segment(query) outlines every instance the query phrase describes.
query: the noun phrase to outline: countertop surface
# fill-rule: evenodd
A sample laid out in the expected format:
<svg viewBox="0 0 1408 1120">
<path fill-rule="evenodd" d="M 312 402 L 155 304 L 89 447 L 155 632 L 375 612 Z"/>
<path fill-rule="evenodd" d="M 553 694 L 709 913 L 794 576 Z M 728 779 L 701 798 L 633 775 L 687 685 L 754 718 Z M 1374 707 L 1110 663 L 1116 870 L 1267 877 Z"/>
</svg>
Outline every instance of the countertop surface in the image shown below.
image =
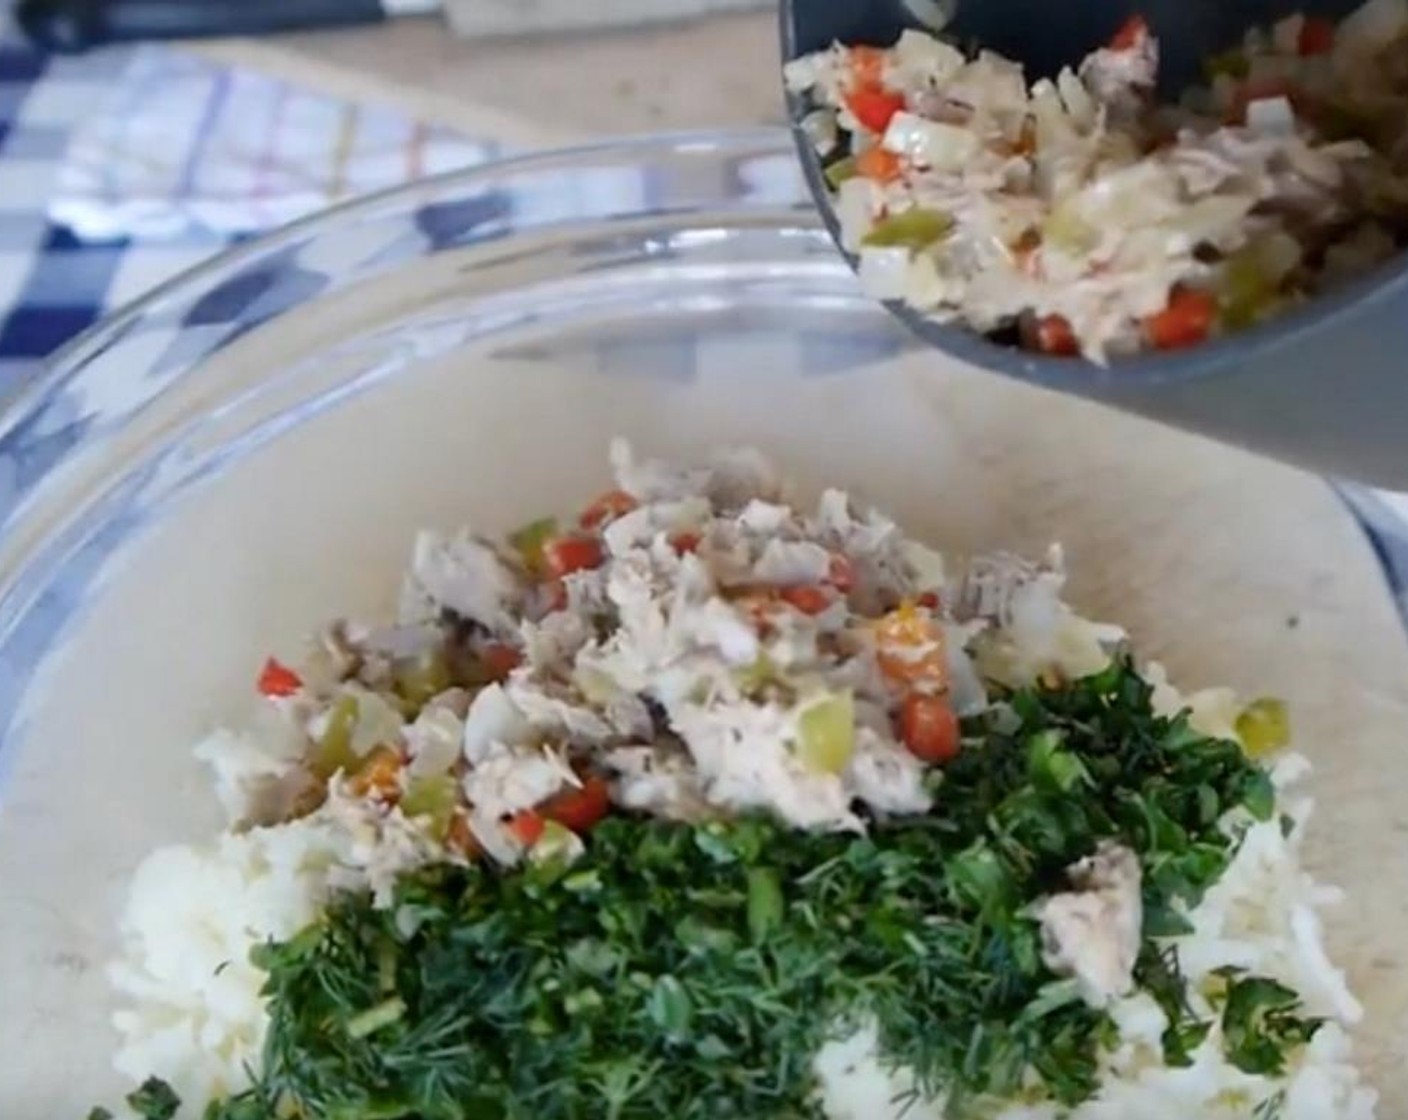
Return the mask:
<svg viewBox="0 0 1408 1120">
<path fill-rule="evenodd" d="M 400 101 L 416 108 L 420 115 L 453 124 L 464 122 L 519 134 L 524 141 L 562 142 L 638 132 L 780 123 L 783 117 L 775 14 L 751 13 L 706 18 L 678 24 L 623 32 L 602 32 L 505 40 L 460 40 L 438 19 L 407 19 L 364 28 L 205 44 L 199 50 L 349 93 Z"/>
</svg>

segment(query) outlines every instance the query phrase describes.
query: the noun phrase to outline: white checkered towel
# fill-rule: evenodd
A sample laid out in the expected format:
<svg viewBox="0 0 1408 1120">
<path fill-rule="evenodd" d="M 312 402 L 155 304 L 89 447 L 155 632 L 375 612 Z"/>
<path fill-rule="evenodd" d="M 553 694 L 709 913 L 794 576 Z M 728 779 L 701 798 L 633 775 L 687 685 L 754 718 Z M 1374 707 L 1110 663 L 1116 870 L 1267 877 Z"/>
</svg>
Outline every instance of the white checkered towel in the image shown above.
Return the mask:
<svg viewBox="0 0 1408 1120">
<path fill-rule="evenodd" d="M 230 236 L 276 226 L 348 197 L 434 173 L 476 163 L 493 154 L 489 148 L 442 128 L 411 120 L 398 111 L 355 104 L 296 87 L 255 72 L 232 69 L 158 46 L 136 50 L 122 75 L 74 135 L 49 208 L 50 218 L 90 240 L 175 237 L 195 228 Z"/>
</svg>

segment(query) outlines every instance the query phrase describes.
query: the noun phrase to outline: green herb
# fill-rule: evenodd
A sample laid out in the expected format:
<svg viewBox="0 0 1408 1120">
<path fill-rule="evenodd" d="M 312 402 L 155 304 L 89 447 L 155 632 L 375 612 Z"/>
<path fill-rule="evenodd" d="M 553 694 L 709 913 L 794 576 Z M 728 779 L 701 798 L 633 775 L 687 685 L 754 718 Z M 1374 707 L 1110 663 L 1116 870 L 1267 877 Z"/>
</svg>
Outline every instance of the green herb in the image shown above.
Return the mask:
<svg viewBox="0 0 1408 1120">
<path fill-rule="evenodd" d="M 1174 1067 L 1191 1066 L 1193 1052 L 1203 1043 L 1210 1031 L 1212 1022 L 1196 1020 L 1187 1001 L 1186 985 L 1173 947 L 1146 942 L 1136 966 L 1136 982 L 1159 1004 L 1169 1023 L 1161 1038 L 1165 1064 Z"/>
<path fill-rule="evenodd" d="M 566 877 L 548 865 L 516 870 L 433 868 L 404 879 L 392 908 L 378 911 L 365 896 L 343 897 L 314 925 L 290 940 L 258 949 L 272 1021 L 255 1088 L 211 1108 L 205 1120 L 255 1120 L 287 1115 L 344 1120 L 717 1120 L 814 1120 L 821 1115 L 811 1060 L 826 1041 L 873 1022 L 884 1060 L 913 1070 L 916 1095 L 946 1094 L 951 1116 L 967 1116 L 1015 1093 L 1073 1106 L 1096 1091 L 1099 1051 L 1115 1037 L 1113 1022 L 1045 968 L 1030 904 L 1064 885 L 1066 868 L 1112 836 L 1135 849 L 1143 866 L 1147 932 L 1134 980 L 1167 1014 L 1166 1060 L 1185 1065 L 1211 1028 L 1191 1015 L 1175 953 L 1157 939 L 1186 929 L 1185 913 L 1226 868 L 1234 842 L 1217 821 L 1236 806 L 1262 817 L 1274 811 L 1271 786 L 1236 743 L 1200 737 L 1185 721 L 1153 714 L 1150 686 L 1123 660 L 1098 675 L 1057 688 L 1017 691 L 963 727 L 965 749 L 948 767 L 932 814 L 875 823 L 867 836 L 805 833 L 763 819 L 690 826 L 653 819 L 611 817 L 593 832 L 586 855 Z M 1292 992 L 1251 977 L 1230 980 L 1222 1019 L 1231 1058 L 1243 1069 L 1279 1070 L 1286 1050 L 1307 1040 L 1318 1024 L 1298 1018 Z"/>
<path fill-rule="evenodd" d="M 180 1106 L 180 1099 L 166 1082 L 150 1077 L 125 1098 L 128 1107 L 143 1120 L 173 1120 Z M 106 1108 L 94 1108 L 88 1115 L 87 1120 L 114 1120 L 113 1113 Z"/>
<path fill-rule="evenodd" d="M 1244 1073 L 1277 1076 L 1284 1072 L 1286 1054 L 1292 1049 L 1309 1042 L 1324 1020 L 1299 1016 L 1300 1000 L 1294 991 L 1270 979 L 1254 976 L 1234 977 L 1230 981 L 1223 1010 L 1222 1023 L 1228 1060 Z"/>
</svg>

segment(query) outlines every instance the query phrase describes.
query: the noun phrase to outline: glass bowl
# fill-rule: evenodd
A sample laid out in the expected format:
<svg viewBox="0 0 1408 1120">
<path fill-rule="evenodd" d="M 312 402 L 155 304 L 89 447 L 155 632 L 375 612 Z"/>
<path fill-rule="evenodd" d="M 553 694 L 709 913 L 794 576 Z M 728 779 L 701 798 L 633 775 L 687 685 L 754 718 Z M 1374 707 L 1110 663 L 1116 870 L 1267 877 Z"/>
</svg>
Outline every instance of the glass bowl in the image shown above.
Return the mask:
<svg viewBox="0 0 1408 1120">
<path fill-rule="evenodd" d="M 74 1117 L 117 1094 L 104 974 L 127 874 L 151 847 L 211 834 L 218 811 L 188 744 L 248 711 L 255 667 L 327 618 L 389 609 L 414 530 L 467 522 L 492 532 L 587 498 L 604 483 L 606 442 L 621 433 L 651 453 L 687 458 L 718 442 L 755 444 L 773 455 L 806 492 L 833 481 L 887 507 L 920 536 L 958 551 L 1066 543 L 1074 598 L 1088 613 L 1120 620 L 1189 687 L 1216 682 L 1290 697 L 1322 804 L 1308 857 L 1314 869 L 1348 887 L 1348 901 L 1330 917 L 1332 947 L 1368 1008 L 1361 1052 L 1392 1116 L 1408 1112 L 1408 1080 L 1396 1056 L 1408 1015 L 1402 931 L 1408 878 L 1408 790 L 1398 772 L 1408 653 L 1376 560 L 1344 505 L 1320 481 L 1228 449 L 973 371 L 912 345 L 888 315 L 865 301 L 812 213 L 785 133 L 666 137 L 510 161 L 419 184 L 334 210 L 230 253 L 173 282 L 71 344 L 0 422 L 0 1116 Z"/>
</svg>

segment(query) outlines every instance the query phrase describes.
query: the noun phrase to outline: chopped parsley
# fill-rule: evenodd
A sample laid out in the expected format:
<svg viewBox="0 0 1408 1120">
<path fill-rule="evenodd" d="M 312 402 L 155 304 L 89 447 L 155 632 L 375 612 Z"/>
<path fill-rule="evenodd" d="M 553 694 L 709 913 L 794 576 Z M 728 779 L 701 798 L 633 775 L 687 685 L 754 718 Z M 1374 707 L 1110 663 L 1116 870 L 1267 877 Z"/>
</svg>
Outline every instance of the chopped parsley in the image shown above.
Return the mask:
<svg viewBox="0 0 1408 1120">
<path fill-rule="evenodd" d="M 180 1100 L 170 1086 L 157 1078 L 150 1078 L 125 1098 L 128 1108 L 144 1120 L 173 1120 L 180 1108 Z M 88 1120 L 113 1120 L 113 1114 L 105 1108 L 95 1108 L 89 1113 Z"/>
<path fill-rule="evenodd" d="M 1032 902 L 1065 886 L 1064 870 L 1109 837 L 1131 846 L 1144 868 L 1145 942 L 1134 977 L 1167 1014 L 1166 1061 L 1185 1065 L 1211 1028 L 1191 1015 L 1175 952 L 1161 939 L 1187 930 L 1185 915 L 1227 866 L 1235 840 L 1217 825 L 1231 808 L 1265 820 L 1275 811 L 1271 782 L 1235 743 L 1202 737 L 1182 718 L 1155 716 L 1149 686 L 1123 659 L 1098 675 L 1061 686 L 1015 692 L 964 725 L 964 751 L 946 768 L 933 813 L 874 824 L 868 836 L 805 833 L 759 818 L 699 827 L 621 815 L 592 832 L 586 856 L 571 866 L 431 868 L 402 880 L 394 907 L 378 911 L 364 895 L 346 895 L 297 937 L 256 949 L 272 1014 L 261 1072 L 253 1089 L 210 1108 L 205 1120 L 267 1120 L 275 1116 L 341 1120 L 814 1120 L 821 1116 L 811 1060 L 825 1042 L 871 1022 L 884 1060 L 913 1070 L 917 1094 L 947 1093 L 950 1114 L 963 1117 L 1019 1090 L 1074 1105 L 1097 1090 L 1097 1058 L 1115 1027 L 1043 965 Z M 1221 1019 L 1230 1061 L 1247 1072 L 1278 1073 L 1289 1050 L 1308 1041 L 1319 1023 L 1299 1017 L 1294 993 L 1262 977 L 1228 976 Z M 163 1099 L 151 1094 L 143 1118 L 164 1120 Z"/>
</svg>

